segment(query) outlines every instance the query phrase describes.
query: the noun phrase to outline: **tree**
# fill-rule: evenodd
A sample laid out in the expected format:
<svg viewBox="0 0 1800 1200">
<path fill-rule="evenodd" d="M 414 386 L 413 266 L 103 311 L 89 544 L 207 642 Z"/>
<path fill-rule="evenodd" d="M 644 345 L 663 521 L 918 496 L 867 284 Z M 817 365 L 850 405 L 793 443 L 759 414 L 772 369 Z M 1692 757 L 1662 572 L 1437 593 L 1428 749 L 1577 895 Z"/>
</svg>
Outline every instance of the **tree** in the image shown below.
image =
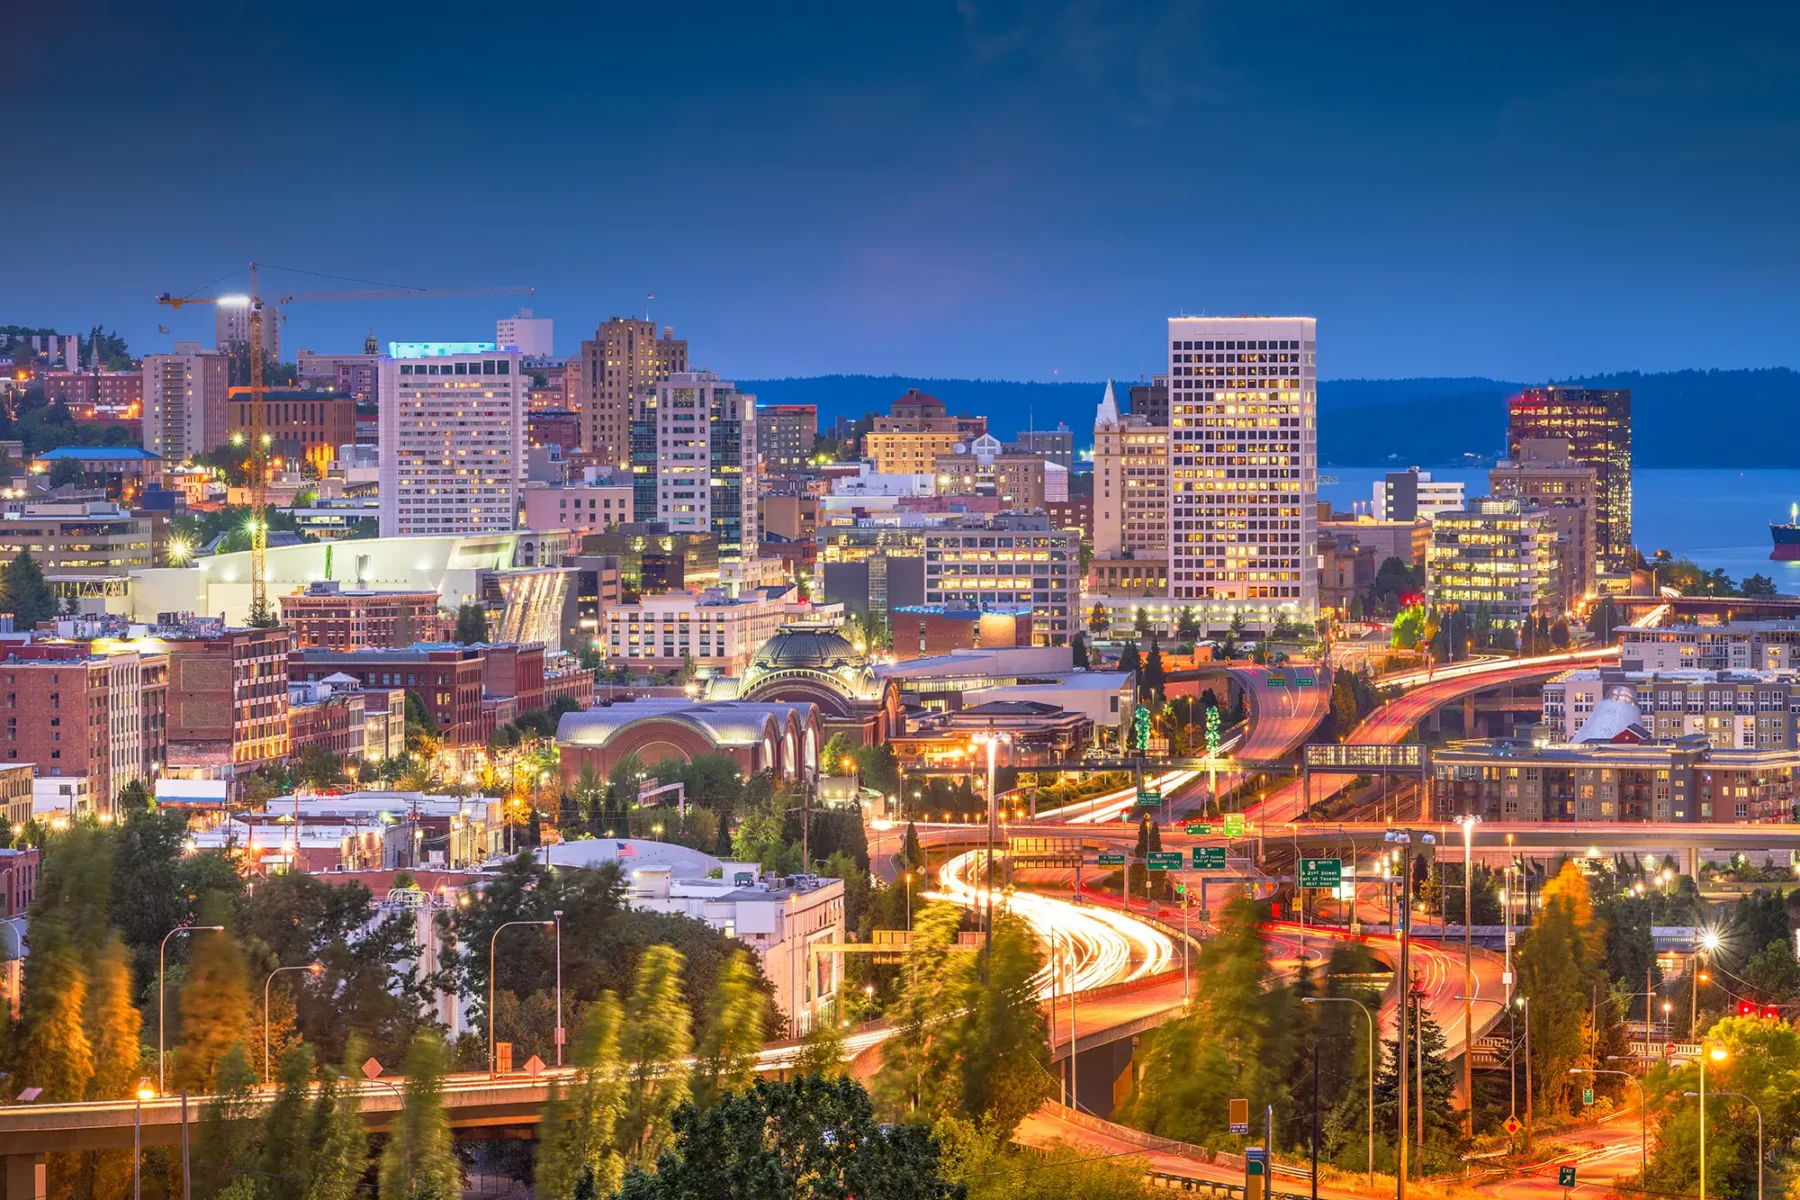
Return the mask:
<svg viewBox="0 0 1800 1200">
<path fill-rule="evenodd" d="M 841 1018 L 834 1003 L 822 1016 L 804 1038 L 802 1048 L 793 1061 L 793 1073 L 798 1078 L 813 1076 L 836 1078 L 847 1074 L 849 1069 L 845 1059 L 846 1042 Z"/>
<path fill-rule="evenodd" d="M 488 640 L 487 617 L 485 608 L 473 601 L 465 601 L 458 609 L 453 640 L 461 645 L 485 644 Z"/>
<path fill-rule="evenodd" d="M 1109 611 L 1104 603 L 1096 602 L 1088 615 L 1087 623 L 1088 629 L 1095 637 L 1101 637 L 1109 631 L 1111 626 L 1111 617 Z"/>
<path fill-rule="evenodd" d="M 736 952 L 714 989 L 712 1002 L 698 1042 L 692 1100 L 701 1109 L 709 1108 L 725 1095 L 743 1091 L 754 1078 L 756 1059 L 763 1041 L 764 996 L 756 987 L 756 970 L 745 952 Z"/>
<path fill-rule="evenodd" d="M 622 1107 L 619 1052 L 623 1012 L 615 996 L 608 992 L 584 1010 L 573 1061 L 576 1071 L 568 1091 L 554 1099 L 541 1128 L 535 1185 L 538 1194 L 548 1197 L 609 1196 L 620 1186 L 624 1163 L 614 1146 L 615 1126 Z"/>
<path fill-rule="evenodd" d="M 1613 1012 L 1610 1003 L 1596 1013 L 1593 996 L 1610 994 L 1610 982 L 1604 978 L 1604 933 L 1594 915 L 1585 875 L 1572 860 L 1542 886 L 1539 911 L 1530 930 L 1521 937 L 1514 956 L 1520 987 L 1531 999 L 1530 1013 L 1534 1080 L 1541 1105 L 1566 1112 L 1571 1089 L 1569 1069 L 1590 1067 L 1594 1048 L 1600 1044 L 1594 1016 L 1606 1020 Z"/>
<path fill-rule="evenodd" d="M 1086 638 L 1086 634 L 1078 631 L 1071 640 L 1072 666 L 1077 669 L 1088 669 L 1090 665 L 1090 658 Z"/>
<path fill-rule="evenodd" d="M 401 1112 L 383 1150 L 379 1168 L 379 1194 L 413 1200 L 455 1200 L 461 1193 L 462 1173 L 452 1145 L 447 1113 L 442 1098 L 442 1077 L 447 1066 L 443 1044 L 434 1030 L 422 1030 L 414 1039 L 404 1064 L 405 1081 Z"/>
<path fill-rule="evenodd" d="M 1143 667 L 1138 647 L 1135 643 L 1128 643 L 1121 653 L 1118 665 L 1118 671 L 1137 676 Z"/>
<path fill-rule="evenodd" d="M 14 629 L 29 630 L 57 615 L 59 606 L 36 560 L 27 552 L 21 551 L 0 574 L 0 600 L 13 615 Z"/>
<path fill-rule="evenodd" d="M 1409 1034 L 1407 1052 L 1409 1099 L 1409 1136 L 1422 1108 L 1425 1124 L 1427 1154 L 1449 1160 L 1462 1145 L 1461 1118 L 1453 1105 L 1458 1073 L 1445 1056 L 1445 1040 L 1441 1029 L 1431 1017 L 1420 975 L 1415 974 L 1409 992 Z M 1396 1041 L 1384 1045 L 1383 1064 L 1376 1081 L 1375 1118 L 1378 1136 L 1390 1136 L 1398 1121 L 1398 1087 L 1397 1070 L 1400 1058 Z M 1416 1086 L 1422 1075 L 1423 1096 L 1419 1095 Z"/>
<path fill-rule="evenodd" d="M 126 948 L 116 933 L 112 933 L 88 971 L 85 1023 L 94 1057 L 94 1071 L 88 1086 L 88 1099 L 122 1099 L 130 1096 L 139 1077 L 142 1051 L 142 1016 L 133 1001 L 134 992 Z"/>
<path fill-rule="evenodd" d="M 1773 596 L 1778 594 L 1773 580 L 1768 576 L 1760 574 L 1752 574 L 1742 579 L 1741 590 L 1746 597 Z"/>
<path fill-rule="evenodd" d="M 670 1116 L 689 1097 L 689 1073 L 684 1061 L 691 1047 L 691 1017 L 680 996 L 685 958 L 669 946 L 651 946 L 640 959 L 636 979 L 625 1007 L 625 1023 L 621 1037 L 621 1054 L 626 1083 L 623 1109 L 617 1124 L 615 1144 L 632 1162 L 652 1162 L 670 1137 Z"/>
<path fill-rule="evenodd" d="M 826 1200 L 853 1195 L 858 1200 L 954 1200 L 963 1190 L 944 1181 L 940 1169 L 940 1151 L 933 1135 L 922 1125 L 883 1126 L 876 1121 L 869 1096 L 854 1080 L 812 1077 L 787 1083 L 759 1081 L 751 1092 L 730 1098 L 706 1111 L 685 1104 L 676 1115 L 674 1142 L 657 1158 L 655 1174 L 634 1167 L 620 1195 L 621 1200 L 709 1200 L 731 1196 Z"/>
<path fill-rule="evenodd" d="M 1144 660 L 1143 670 L 1141 674 L 1141 691 L 1153 702 L 1162 695 L 1166 681 L 1166 672 L 1158 637 L 1152 636 L 1150 648 Z"/>
<path fill-rule="evenodd" d="M 94 1072 L 93 1047 L 83 1018 L 88 984 L 77 952 L 63 929 L 41 926 L 33 931 L 33 950 L 25 964 L 20 1063 L 24 1078 L 43 1090 L 43 1101 L 50 1103 L 84 1100 Z"/>
<path fill-rule="evenodd" d="M 195 1091 L 211 1095 L 201 1106 L 192 1159 L 194 1196 L 202 1200 L 254 1200 L 262 1129 L 254 1117 L 255 1103 L 254 1094 L 255 1078 L 242 1043 L 235 1043 L 218 1060 L 214 1072 Z"/>
<path fill-rule="evenodd" d="M 906 827 L 903 848 L 903 858 L 906 869 L 912 872 L 918 872 L 923 868 L 925 861 L 915 822 L 909 819 Z"/>
<path fill-rule="evenodd" d="M 63 457 L 56 460 L 49 473 L 50 486 L 54 489 L 66 486 L 80 487 L 87 477 L 80 460 L 72 457 Z"/>
<path fill-rule="evenodd" d="M 228 926 L 224 932 L 201 931 L 188 936 L 193 939 L 185 982 L 181 988 L 179 1008 L 181 1030 L 171 1077 L 174 1086 L 204 1093 L 227 1052 L 250 1041 L 251 1007 L 244 957 L 229 928 L 232 923 L 224 897 L 211 896 L 203 908 L 202 924 Z"/>
<path fill-rule="evenodd" d="M 960 1026 L 967 1039 L 961 1056 L 964 1073 L 962 1115 L 982 1119 L 994 1128 L 1010 1132 L 1050 1095 L 1052 1080 L 1045 1016 L 1035 994 L 1035 978 L 1044 961 L 1031 928 L 1012 912 L 995 912 L 985 978 L 976 993 L 973 1018 Z M 963 967 L 971 972 L 977 968 L 974 956 L 966 955 Z"/>
<path fill-rule="evenodd" d="M 9 447 L 0 446 L 0 487 L 10 488 L 13 484 L 15 467 Z"/>
<path fill-rule="evenodd" d="M 312 1160 L 316 1130 L 311 1117 L 310 1089 L 315 1063 L 312 1048 L 300 1043 L 282 1057 L 277 1077 L 277 1092 L 265 1115 L 261 1167 L 265 1200 L 306 1200 L 313 1168 Z"/>
<path fill-rule="evenodd" d="M 1176 626 L 1176 632 L 1179 639 L 1187 642 L 1191 642 L 1197 639 L 1200 633 L 1200 625 L 1196 612 L 1192 606 L 1188 606 L 1181 609 L 1177 617 Z"/>
<path fill-rule="evenodd" d="M 1353 672 L 1346 670 L 1339 670 L 1333 675 L 1330 706 L 1334 730 L 1340 741 L 1346 740 L 1360 721 Z"/>
<path fill-rule="evenodd" d="M 1141 637 L 1150 633 L 1151 627 L 1150 617 L 1146 608 L 1140 606 L 1135 609 L 1133 621 L 1134 631 Z"/>
</svg>

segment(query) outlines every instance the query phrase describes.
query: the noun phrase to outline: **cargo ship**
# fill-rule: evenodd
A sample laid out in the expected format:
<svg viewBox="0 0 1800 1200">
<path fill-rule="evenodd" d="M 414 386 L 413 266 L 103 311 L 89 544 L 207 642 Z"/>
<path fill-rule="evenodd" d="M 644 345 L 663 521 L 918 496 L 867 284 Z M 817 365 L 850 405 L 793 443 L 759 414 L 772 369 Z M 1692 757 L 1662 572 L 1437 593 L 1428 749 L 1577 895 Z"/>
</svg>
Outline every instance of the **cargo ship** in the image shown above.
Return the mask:
<svg viewBox="0 0 1800 1200">
<path fill-rule="evenodd" d="M 1773 545 L 1769 559 L 1777 561 L 1800 561 L 1800 503 L 1791 506 L 1789 523 L 1783 524 L 1771 523 L 1770 529 Z"/>
</svg>

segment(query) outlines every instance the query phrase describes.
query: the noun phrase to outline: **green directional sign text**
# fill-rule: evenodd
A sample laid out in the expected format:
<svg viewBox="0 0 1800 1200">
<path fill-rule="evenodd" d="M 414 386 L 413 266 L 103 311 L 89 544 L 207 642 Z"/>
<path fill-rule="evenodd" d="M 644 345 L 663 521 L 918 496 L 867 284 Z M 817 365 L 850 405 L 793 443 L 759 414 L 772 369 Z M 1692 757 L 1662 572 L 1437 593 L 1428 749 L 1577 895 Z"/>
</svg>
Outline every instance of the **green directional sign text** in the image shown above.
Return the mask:
<svg viewBox="0 0 1800 1200">
<path fill-rule="evenodd" d="M 1589 1106 L 1593 1105 L 1595 1101 L 1594 1089 L 1590 1088 L 1584 1088 L 1582 1094 L 1582 1104 Z"/>
<path fill-rule="evenodd" d="M 1340 887 L 1342 882 L 1342 860 L 1337 858 L 1302 858 L 1300 862 L 1299 879 L 1299 886 L 1303 888 L 1336 889 Z"/>
<path fill-rule="evenodd" d="M 1139 808 L 1159 806 L 1162 802 L 1162 796 L 1160 790 L 1141 790 L 1136 793 L 1136 803 Z"/>
<path fill-rule="evenodd" d="M 1212 832 L 1212 828 L 1211 824 L 1190 822 L 1185 825 L 1185 830 L 1186 834 L 1194 836 L 1210 836 Z"/>
<path fill-rule="evenodd" d="M 1192 866 L 1196 869 L 1215 870 L 1226 869 L 1226 848 L 1222 846 L 1192 847 Z"/>
<path fill-rule="evenodd" d="M 1243 814 L 1227 814 L 1224 819 L 1225 836 L 1235 838 L 1243 837 L 1245 833 L 1245 819 Z"/>
<path fill-rule="evenodd" d="M 1098 855 L 1098 865 L 1104 866 L 1123 867 L 1126 862 L 1126 855 L 1122 853 L 1113 853 L 1103 852 Z"/>
<path fill-rule="evenodd" d="M 1558 1185 L 1564 1188 L 1572 1188 L 1576 1186 L 1577 1174 L 1577 1168 L 1573 1165 L 1559 1166 Z"/>
<path fill-rule="evenodd" d="M 1147 854 L 1148 868 L 1153 871 L 1162 870 L 1179 870 L 1182 866 L 1182 854 L 1178 851 L 1168 851 L 1164 852 L 1151 852 Z"/>
</svg>

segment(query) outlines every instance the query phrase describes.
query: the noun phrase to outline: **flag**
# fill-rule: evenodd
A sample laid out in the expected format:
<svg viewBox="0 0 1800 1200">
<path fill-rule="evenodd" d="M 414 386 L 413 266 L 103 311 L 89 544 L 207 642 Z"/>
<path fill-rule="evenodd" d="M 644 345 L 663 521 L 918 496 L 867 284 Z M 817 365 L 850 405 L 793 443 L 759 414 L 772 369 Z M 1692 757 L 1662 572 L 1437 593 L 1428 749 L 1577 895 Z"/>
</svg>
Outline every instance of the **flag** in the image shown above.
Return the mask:
<svg viewBox="0 0 1800 1200">
<path fill-rule="evenodd" d="M 618 857 L 626 857 L 635 856 L 637 852 L 631 844 L 623 841 L 616 842 Z"/>
</svg>

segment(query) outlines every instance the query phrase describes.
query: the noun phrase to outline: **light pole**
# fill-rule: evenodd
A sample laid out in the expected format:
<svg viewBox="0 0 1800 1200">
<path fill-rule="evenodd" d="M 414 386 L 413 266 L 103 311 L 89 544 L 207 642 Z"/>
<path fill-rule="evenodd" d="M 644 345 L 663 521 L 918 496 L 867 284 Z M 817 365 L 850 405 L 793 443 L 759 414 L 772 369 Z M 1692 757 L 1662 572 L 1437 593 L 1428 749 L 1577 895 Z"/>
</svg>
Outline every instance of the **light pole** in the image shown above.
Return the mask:
<svg viewBox="0 0 1800 1200">
<path fill-rule="evenodd" d="M 1697 1028 L 1697 998 L 1699 985 L 1707 981 L 1707 972 L 1697 966 L 1693 978 L 1690 982 L 1690 1023 L 1689 1036 L 1692 1041 L 1696 1036 Z M 1719 934 L 1713 930 L 1703 932 L 1700 939 L 1700 949 L 1706 961 L 1710 961 L 1710 955 L 1718 948 L 1720 941 Z"/>
<path fill-rule="evenodd" d="M 1462 826 L 1464 846 L 1465 941 L 1464 1018 L 1464 1079 L 1466 1103 L 1465 1135 L 1472 1139 L 1474 1134 L 1472 1058 L 1473 1046 L 1471 994 L 1473 990 L 1472 967 L 1472 897 L 1473 883 L 1472 840 L 1474 828 L 1480 818 L 1466 813 L 1458 822 Z"/>
<path fill-rule="evenodd" d="M 999 743 L 1011 741 L 1011 735 L 991 731 L 975 735 L 974 742 L 986 746 L 988 821 L 985 871 L 986 913 L 984 935 L 984 975 L 991 965 L 994 873 L 994 853 L 997 830 L 996 757 Z"/>
<path fill-rule="evenodd" d="M 1707 1057 L 1721 1063 L 1728 1058 L 1728 1052 L 1723 1045 L 1715 1044 L 1703 1047 L 1698 1059 L 1699 1069 L 1699 1090 L 1697 1094 L 1699 1102 L 1699 1151 L 1698 1156 L 1699 1178 L 1699 1200 L 1705 1200 L 1706 1174 L 1705 1142 L 1706 1114 L 1705 1070 Z"/>
<path fill-rule="evenodd" d="M 158 1093 L 152 1089 L 148 1078 L 143 1078 L 138 1082 L 135 1092 L 133 1143 L 133 1200 L 141 1200 L 141 1120 L 142 1104 L 144 1100 L 155 1098 Z"/>
<path fill-rule="evenodd" d="M 1745 1094 L 1738 1092 L 1714 1092 L 1715 1097 L 1729 1096 L 1741 1099 L 1750 1104 L 1756 1113 L 1758 1134 L 1757 1171 L 1757 1200 L 1763 1199 L 1763 1118 L 1758 1104 Z M 1697 1093 L 1688 1092 L 1683 1095 L 1692 1099 Z"/>
<path fill-rule="evenodd" d="M 555 928 L 556 980 L 555 984 L 557 1021 L 555 1038 L 556 1044 L 556 1066 L 563 1066 L 563 1055 L 566 1036 L 563 1021 L 560 936 L 563 909 L 552 910 Z"/>
<path fill-rule="evenodd" d="M 323 969 L 322 963 L 316 961 L 307 965 L 278 967 L 269 973 L 265 981 L 264 1026 L 264 1064 L 263 1081 L 265 1085 L 272 1083 L 271 1066 L 270 1006 L 271 1002 L 270 989 L 274 976 L 287 971 L 306 971 L 315 976 L 319 975 Z"/>
<path fill-rule="evenodd" d="M 1398 1108 L 1396 1200 L 1405 1200 L 1407 1173 L 1407 1125 L 1408 1099 L 1407 1056 L 1408 1012 L 1410 1001 L 1410 863 L 1406 852 L 1401 850 L 1400 898 L 1395 907 L 1400 937 L 1400 990 L 1397 1062 L 1398 1090 Z M 1384 841 L 1403 847 L 1410 847 L 1415 833 L 1409 829 L 1397 829 L 1384 832 Z M 1435 845 L 1435 835 L 1425 832 L 1418 835 L 1422 844 Z"/>
<path fill-rule="evenodd" d="M 490 938 L 489 1007 L 488 1053 L 490 1064 L 490 1078 L 497 1077 L 497 1049 L 494 1037 L 495 965 L 495 952 L 498 934 L 506 928 L 513 926 L 533 926 L 550 927 L 557 924 L 552 920 L 514 920 L 501 923 L 494 931 Z"/>
<path fill-rule="evenodd" d="M 1369 1045 L 1368 1062 L 1368 1163 L 1367 1168 L 1370 1187 L 1373 1183 L 1373 1149 L 1374 1145 L 1373 1106 L 1375 1055 L 1374 1031 L 1372 1015 L 1365 1005 L 1350 997 L 1302 997 L 1302 1004 L 1329 1003 L 1334 1002 L 1355 1004 L 1362 1012 L 1368 1024 L 1368 1041 Z"/>
<path fill-rule="evenodd" d="M 223 932 L 224 926 L 201 926 L 183 925 L 177 927 L 164 936 L 159 947 L 158 998 L 159 1021 L 158 1028 L 158 1093 L 166 1087 L 164 1062 L 165 1056 L 165 988 L 166 946 L 169 939 L 177 934 L 190 933 L 198 930 Z"/>
<path fill-rule="evenodd" d="M 1638 1089 L 1640 1104 L 1640 1179 L 1647 1173 L 1647 1110 L 1641 1080 L 1627 1072 L 1609 1069 L 1591 1069 L 1569 1068 L 1569 1074 L 1614 1075 L 1626 1078 Z"/>
</svg>

